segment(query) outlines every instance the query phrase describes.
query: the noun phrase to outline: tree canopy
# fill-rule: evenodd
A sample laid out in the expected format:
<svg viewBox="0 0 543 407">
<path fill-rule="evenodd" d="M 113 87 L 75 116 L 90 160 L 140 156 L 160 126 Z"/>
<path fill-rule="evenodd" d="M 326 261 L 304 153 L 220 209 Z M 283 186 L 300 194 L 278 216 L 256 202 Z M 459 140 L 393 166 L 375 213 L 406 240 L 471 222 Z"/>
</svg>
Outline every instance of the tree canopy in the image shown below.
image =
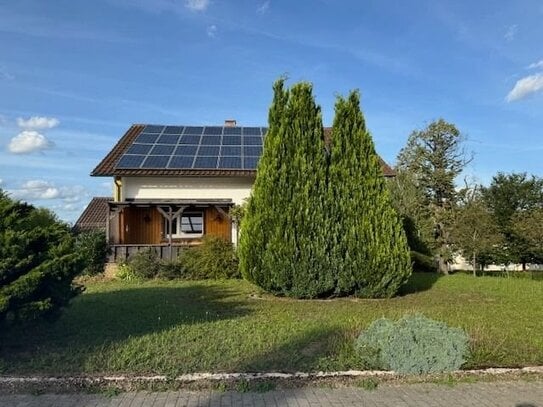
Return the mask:
<svg viewBox="0 0 543 407">
<path fill-rule="evenodd" d="M 84 259 L 74 248 L 74 240 L 67 225 L 61 222 L 50 212 L 9 198 L 6 193 L 0 190 L 0 325 L 39 317 L 45 315 L 51 315 L 67 304 L 72 297 L 79 293 L 80 289 L 72 284 L 72 279 L 84 268 Z"/>
</svg>

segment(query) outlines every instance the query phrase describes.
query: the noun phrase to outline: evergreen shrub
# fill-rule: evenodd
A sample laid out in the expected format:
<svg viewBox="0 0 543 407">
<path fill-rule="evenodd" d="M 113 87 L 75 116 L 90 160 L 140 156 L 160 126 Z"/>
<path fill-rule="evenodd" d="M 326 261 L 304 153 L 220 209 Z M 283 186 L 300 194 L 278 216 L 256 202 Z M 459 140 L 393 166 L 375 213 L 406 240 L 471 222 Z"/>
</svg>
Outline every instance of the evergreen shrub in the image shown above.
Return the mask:
<svg viewBox="0 0 543 407">
<path fill-rule="evenodd" d="M 347 99 L 338 98 L 330 143 L 325 142 L 320 106 L 316 105 L 310 83 L 299 83 L 286 90 L 282 79 L 275 83 L 273 100 L 269 112 L 269 125 L 252 192 L 241 225 L 241 233 L 238 250 L 241 272 L 244 278 L 273 293 L 300 298 L 353 295 L 376 298 L 393 296 L 407 280 L 411 272 L 411 265 L 405 232 L 391 201 L 378 157 L 360 109 L 358 92 L 352 92 Z"/>
<path fill-rule="evenodd" d="M 104 269 L 109 249 L 106 239 L 105 233 L 101 231 L 93 231 L 89 232 L 80 233 L 76 238 L 76 246 L 79 253 L 83 256 L 85 263 L 85 267 L 83 270 L 82 274 L 93 276 L 102 273 Z"/>
<path fill-rule="evenodd" d="M 366 330 L 362 331 L 354 344 L 365 368 L 385 370 L 391 370 L 404 374 L 421 374 L 447 372 L 458 370 L 465 363 L 469 353 L 469 339 L 466 333 L 460 328 L 448 327 L 445 323 L 433 320 L 417 314 L 404 317 L 396 322 L 384 318 L 374 321 Z"/>
<path fill-rule="evenodd" d="M 35 208 L 31 205 L 11 199 L 0 189 L 0 329 L 1 325 L 30 320 L 43 316 L 57 315 L 59 310 L 68 304 L 71 298 L 83 291 L 81 287 L 72 283 L 77 274 L 80 274 L 84 266 L 83 258 L 75 249 L 75 241 L 67 225 L 57 219 L 53 213 L 47 210 Z"/>
</svg>

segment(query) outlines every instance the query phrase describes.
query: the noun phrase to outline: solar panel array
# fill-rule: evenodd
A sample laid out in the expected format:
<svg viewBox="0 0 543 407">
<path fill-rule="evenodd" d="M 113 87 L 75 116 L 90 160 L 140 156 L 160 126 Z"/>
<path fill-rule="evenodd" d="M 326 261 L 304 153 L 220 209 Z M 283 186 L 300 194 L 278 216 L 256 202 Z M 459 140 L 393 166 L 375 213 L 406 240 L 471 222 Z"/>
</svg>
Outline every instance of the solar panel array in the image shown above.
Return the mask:
<svg viewBox="0 0 543 407">
<path fill-rule="evenodd" d="M 260 127 L 232 127 L 210 126 L 169 126 L 147 125 L 125 152 L 116 164 L 116 168 L 123 169 L 220 169 L 255 170 L 262 152 L 263 138 L 268 128 Z"/>
</svg>

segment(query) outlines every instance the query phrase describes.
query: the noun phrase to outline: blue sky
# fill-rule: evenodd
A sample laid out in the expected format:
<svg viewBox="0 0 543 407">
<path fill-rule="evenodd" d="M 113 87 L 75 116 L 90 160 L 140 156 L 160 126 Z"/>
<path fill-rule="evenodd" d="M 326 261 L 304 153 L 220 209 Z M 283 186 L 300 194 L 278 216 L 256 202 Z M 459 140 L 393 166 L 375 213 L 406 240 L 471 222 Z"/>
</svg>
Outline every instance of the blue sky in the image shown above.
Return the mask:
<svg viewBox="0 0 543 407">
<path fill-rule="evenodd" d="M 335 96 L 356 88 L 360 89 L 366 119 L 380 154 L 391 163 L 411 132 L 440 117 L 455 123 L 468 139 L 466 146 L 476 156 L 465 173 L 486 184 L 497 171 L 524 171 L 542 176 L 543 126 L 543 4 L 542 0 L 496 1 L 383 0 L 367 1 L 314 1 L 126 0 L 16 0 L 0 0 L 0 186 L 16 197 L 55 210 L 61 218 L 74 222 L 92 195 L 110 195 L 109 178 L 90 178 L 89 173 L 132 123 L 189 124 L 220 124 L 227 118 L 234 118 L 242 125 L 266 125 L 272 82 L 285 73 L 292 83 L 301 79 L 312 82 L 327 125 L 332 122 Z"/>
</svg>

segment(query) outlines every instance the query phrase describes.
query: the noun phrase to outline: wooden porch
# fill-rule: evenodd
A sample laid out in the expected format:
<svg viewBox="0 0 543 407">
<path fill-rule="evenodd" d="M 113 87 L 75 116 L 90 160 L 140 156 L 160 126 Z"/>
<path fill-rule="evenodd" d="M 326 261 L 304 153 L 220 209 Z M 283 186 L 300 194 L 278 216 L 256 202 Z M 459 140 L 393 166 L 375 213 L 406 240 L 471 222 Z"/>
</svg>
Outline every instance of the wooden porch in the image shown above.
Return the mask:
<svg viewBox="0 0 543 407">
<path fill-rule="evenodd" d="M 106 237 L 111 249 L 109 261 L 116 262 L 124 261 L 131 255 L 141 250 L 152 248 L 161 259 L 176 258 L 183 247 L 200 244 L 204 236 L 211 235 L 220 237 L 228 241 L 232 241 L 232 223 L 228 213 L 230 208 L 233 204 L 231 200 L 156 200 L 150 201 L 135 200 L 119 202 L 109 202 L 106 229 Z"/>
</svg>

